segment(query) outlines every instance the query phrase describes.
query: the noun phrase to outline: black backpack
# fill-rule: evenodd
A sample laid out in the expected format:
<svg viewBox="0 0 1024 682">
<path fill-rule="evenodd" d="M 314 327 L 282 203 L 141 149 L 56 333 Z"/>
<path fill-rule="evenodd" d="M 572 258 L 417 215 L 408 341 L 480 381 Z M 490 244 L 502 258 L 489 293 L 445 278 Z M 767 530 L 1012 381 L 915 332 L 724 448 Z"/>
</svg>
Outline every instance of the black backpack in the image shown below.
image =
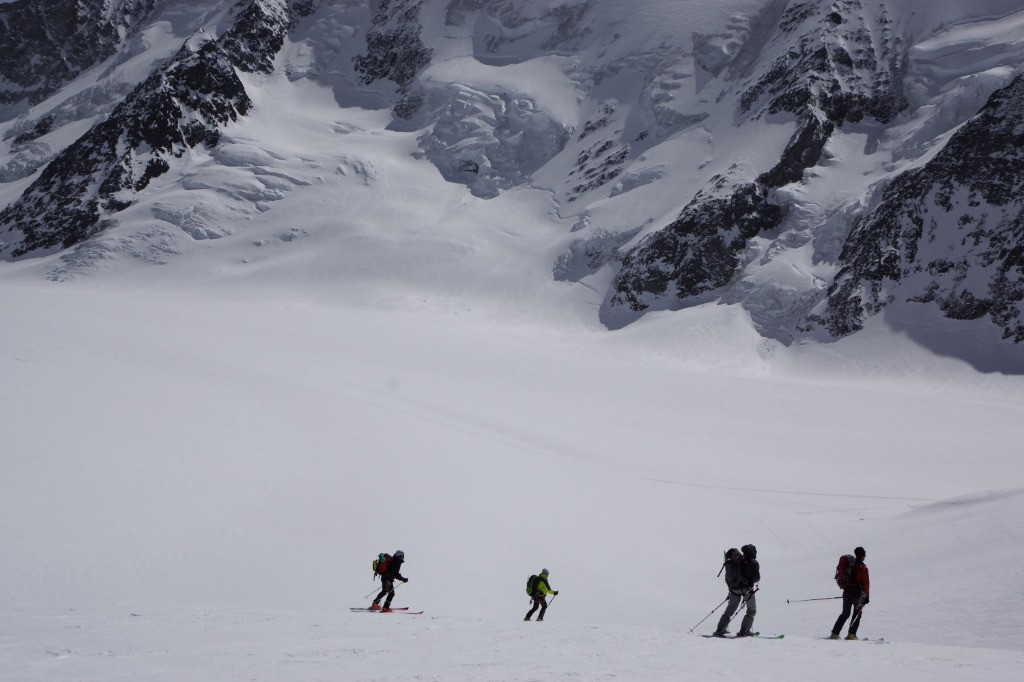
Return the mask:
<svg viewBox="0 0 1024 682">
<path fill-rule="evenodd" d="M 531 575 L 528 580 L 526 588 L 527 594 L 531 597 L 535 596 L 537 589 L 537 585 L 540 579 L 539 575 Z"/>
<path fill-rule="evenodd" d="M 740 554 L 739 550 L 735 548 L 731 548 L 724 551 L 724 559 L 722 567 L 718 573 L 719 577 L 727 564 L 731 561 L 733 556 Z"/>
</svg>

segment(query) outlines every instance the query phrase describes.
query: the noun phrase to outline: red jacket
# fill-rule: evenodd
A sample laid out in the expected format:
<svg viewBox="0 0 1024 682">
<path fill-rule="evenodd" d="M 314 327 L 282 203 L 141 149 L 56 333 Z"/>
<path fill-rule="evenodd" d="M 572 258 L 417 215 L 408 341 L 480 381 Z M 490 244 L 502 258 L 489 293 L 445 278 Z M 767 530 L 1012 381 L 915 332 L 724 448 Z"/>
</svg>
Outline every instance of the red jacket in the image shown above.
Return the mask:
<svg viewBox="0 0 1024 682">
<path fill-rule="evenodd" d="M 852 574 L 852 585 L 860 587 L 865 595 L 869 595 L 869 571 L 867 566 L 862 561 L 858 560 L 854 566 Z"/>
</svg>

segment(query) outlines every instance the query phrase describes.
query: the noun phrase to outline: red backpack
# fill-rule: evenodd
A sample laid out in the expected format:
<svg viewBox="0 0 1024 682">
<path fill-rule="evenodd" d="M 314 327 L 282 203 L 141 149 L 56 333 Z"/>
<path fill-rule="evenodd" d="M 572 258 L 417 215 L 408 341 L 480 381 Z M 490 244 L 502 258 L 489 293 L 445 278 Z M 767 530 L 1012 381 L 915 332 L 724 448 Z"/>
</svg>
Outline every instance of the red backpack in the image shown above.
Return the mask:
<svg viewBox="0 0 1024 682">
<path fill-rule="evenodd" d="M 383 576 L 387 569 L 392 556 L 386 553 L 380 553 L 377 559 L 372 562 L 374 577 L 375 580 L 377 576 Z"/>
<path fill-rule="evenodd" d="M 839 559 L 835 574 L 835 581 L 840 588 L 845 589 L 853 585 L 853 572 L 856 560 L 855 555 L 842 555 Z"/>
</svg>

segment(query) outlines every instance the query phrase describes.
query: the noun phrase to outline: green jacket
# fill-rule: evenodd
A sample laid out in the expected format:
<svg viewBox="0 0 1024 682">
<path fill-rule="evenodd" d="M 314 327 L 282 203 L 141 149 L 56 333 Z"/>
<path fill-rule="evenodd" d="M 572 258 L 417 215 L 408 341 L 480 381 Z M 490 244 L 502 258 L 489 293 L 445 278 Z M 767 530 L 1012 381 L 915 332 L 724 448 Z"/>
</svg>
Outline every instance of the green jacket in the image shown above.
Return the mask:
<svg viewBox="0 0 1024 682">
<path fill-rule="evenodd" d="M 551 589 L 546 577 L 544 576 L 539 576 L 536 585 L 535 594 L 538 596 L 544 596 L 553 594 L 553 590 Z"/>
</svg>

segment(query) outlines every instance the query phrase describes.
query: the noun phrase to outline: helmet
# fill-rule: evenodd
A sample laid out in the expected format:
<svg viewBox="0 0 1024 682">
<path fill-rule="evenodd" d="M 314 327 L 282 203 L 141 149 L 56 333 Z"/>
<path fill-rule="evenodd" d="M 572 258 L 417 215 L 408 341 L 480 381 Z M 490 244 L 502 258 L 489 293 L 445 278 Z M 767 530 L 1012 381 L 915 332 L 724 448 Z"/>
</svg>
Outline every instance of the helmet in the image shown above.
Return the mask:
<svg viewBox="0 0 1024 682">
<path fill-rule="evenodd" d="M 400 550 L 396 550 L 393 555 L 396 558 L 404 558 L 404 551 Z"/>
<path fill-rule="evenodd" d="M 742 547 L 742 553 L 746 556 L 752 558 L 756 557 L 757 551 L 756 547 L 751 544 L 747 544 Z"/>
<path fill-rule="evenodd" d="M 540 575 L 545 576 L 549 575 L 549 573 L 548 569 L 544 568 L 541 572 Z"/>
</svg>

